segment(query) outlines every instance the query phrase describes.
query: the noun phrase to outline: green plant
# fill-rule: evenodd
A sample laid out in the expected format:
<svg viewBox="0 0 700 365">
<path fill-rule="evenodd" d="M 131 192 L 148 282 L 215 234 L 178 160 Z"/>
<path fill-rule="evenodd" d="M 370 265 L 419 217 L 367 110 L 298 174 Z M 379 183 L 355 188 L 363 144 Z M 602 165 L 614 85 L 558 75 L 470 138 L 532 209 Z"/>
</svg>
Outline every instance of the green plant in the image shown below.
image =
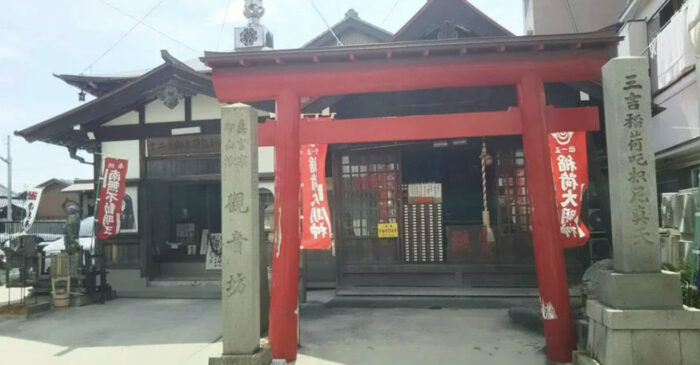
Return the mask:
<svg viewBox="0 0 700 365">
<path fill-rule="evenodd" d="M 682 289 L 683 301 L 684 304 L 690 307 L 700 308 L 700 292 L 697 287 L 694 286 L 694 282 L 692 276 L 693 272 L 691 267 L 688 263 L 684 263 L 677 268 L 670 267 L 670 265 L 664 265 L 664 269 L 674 271 L 680 272 Z"/>
</svg>

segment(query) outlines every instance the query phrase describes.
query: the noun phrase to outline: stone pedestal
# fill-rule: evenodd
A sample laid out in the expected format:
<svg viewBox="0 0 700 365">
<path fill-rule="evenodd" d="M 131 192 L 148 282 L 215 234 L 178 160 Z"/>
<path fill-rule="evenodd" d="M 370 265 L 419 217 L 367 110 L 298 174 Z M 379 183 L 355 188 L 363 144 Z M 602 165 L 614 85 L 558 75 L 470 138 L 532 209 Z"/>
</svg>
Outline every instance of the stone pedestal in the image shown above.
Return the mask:
<svg viewBox="0 0 700 365">
<path fill-rule="evenodd" d="M 577 353 L 574 357 L 574 364 L 633 365 L 700 365 L 700 310 L 683 307 L 672 310 L 620 310 L 606 306 L 595 300 L 589 300 L 586 309 L 589 320 L 589 332 L 586 353 Z M 598 362 L 590 362 L 592 358 Z"/>
<path fill-rule="evenodd" d="M 602 270 L 592 279 L 596 281 L 598 299 L 601 303 L 612 308 L 623 309 L 682 309 L 682 298 L 680 278 L 680 274 L 676 272 L 663 271 L 656 273 L 640 273 L 632 274 L 622 273 L 606 270 Z"/>
<path fill-rule="evenodd" d="M 661 249 L 658 224 L 655 160 L 651 143 L 651 101 L 648 59 L 644 57 L 626 57 L 611 60 L 603 68 L 603 82 L 605 103 L 606 133 L 610 178 L 610 198 L 613 233 L 613 270 L 600 270 L 592 280 L 598 298 L 587 301 L 586 310 L 589 319 L 586 352 L 574 352 L 574 363 L 581 365 L 700 365 L 700 311 L 682 306 L 680 274 L 661 270 Z"/>
<path fill-rule="evenodd" d="M 223 355 L 219 357 L 209 359 L 209 365 L 267 365 L 271 364 L 272 358 L 270 347 L 261 345 L 260 349 L 256 353 L 243 355 Z"/>
</svg>

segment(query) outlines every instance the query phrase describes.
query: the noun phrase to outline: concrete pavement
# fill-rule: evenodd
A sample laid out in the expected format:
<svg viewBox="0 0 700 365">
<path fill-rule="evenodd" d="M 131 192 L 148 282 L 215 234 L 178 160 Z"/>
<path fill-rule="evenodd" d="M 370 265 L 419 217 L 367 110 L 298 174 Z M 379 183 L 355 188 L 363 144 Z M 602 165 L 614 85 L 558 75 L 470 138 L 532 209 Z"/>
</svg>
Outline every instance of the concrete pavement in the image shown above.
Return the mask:
<svg viewBox="0 0 700 365">
<path fill-rule="evenodd" d="M 509 364 L 536 365 L 545 364 L 543 336 L 511 326 L 506 309 L 422 308 L 334 308 L 325 306 L 322 300 L 301 307 L 301 346 L 298 365 L 364 364 Z M 53 311 L 27 320 L 0 318 L 0 363 L 92 365 L 96 364 L 207 364 L 208 358 L 221 354 L 221 331 L 220 300 L 152 299 L 117 299 L 104 304 Z"/>
</svg>

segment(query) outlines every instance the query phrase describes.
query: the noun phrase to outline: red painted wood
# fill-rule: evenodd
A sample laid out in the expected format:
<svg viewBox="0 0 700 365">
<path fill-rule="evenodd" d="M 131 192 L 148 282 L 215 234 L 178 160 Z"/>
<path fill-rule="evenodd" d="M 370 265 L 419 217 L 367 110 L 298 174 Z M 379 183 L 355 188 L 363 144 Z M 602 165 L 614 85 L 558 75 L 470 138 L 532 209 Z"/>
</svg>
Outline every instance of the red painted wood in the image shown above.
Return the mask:
<svg viewBox="0 0 700 365">
<path fill-rule="evenodd" d="M 556 314 L 556 319 L 544 320 L 544 329 L 547 347 L 547 356 L 550 361 L 561 363 L 571 362 L 574 345 L 574 332 L 571 314 L 563 249 L 559 239 L 559 226 L 558 222 L 548 139 L 547 114 L 545 104 L 545 94 L 543 82 L 537 75 L 532 74 L 524 76 L 518 85 L 518 100 L 522 115 L 523 125 L 523 143 L 528 192 L 530 198 L 532 233 L 535 261 L 539 291 L 542 303 L 551 303 Z"/>
<path fill-rule="evenodd" d="M 264 123 L 258 123 L 258 146 L 275 146 L 275 133 L 276 121 L 267 121 Z"/>
<path fill-rule="evenodd" d="M 300 99 L 295 93 L 281 93 L 277 100 L 277 117 L 275 139 L 275 225 L 275 239 L 273 250 L 271 295 L 269 319 L 269 340 L 273 357 L 291 362 L 296 359 L 298 339 L 297 335 L 298 317 L 298 283 L 300 248 L 300 203 L 299 199 L 300 183 L 299 156 L 300 147 L 299 139 Z"/>
<path fill-rule="evenodd" d="M 546 113 L 549 132 L 588 131 L 596 131 L 600 130 L 599 115 L 598 107 L 585 107 L 563 108 L 558 108 L 547 106 Z"/>
<path fill-rule="evenodd" d="M 330 121 L 326 123 L 317 123 L 317 119 L 302 119 L 300 126 L 300 144 L 319 143 L 350 143 L 440 139 L 483 136 L 517 135 L 522 134 L 521 111 L 517 108 L 512 108 L 507 111 L 430 115 L 372 118 L 362 118 Z M 549 132 L 588 130 L 599 130 L 597 107 L 592 107 L 563 109 L 547 107 L 547 119 L 551 122 Z"/>
<path fill-rule="evenodd" d="M 546 82 L 586 81 L 600 79 L 600 69 L 608 58 L 607 52 L 581 50 L 569 51 L 559 54 L 555 53 L 539 54 L 527 54 L 527 60 L 516 55 L 509 59 L 455 57 L 443 59 L 425 57 L 415 60 L 399 60 L 394 57 L 390 60 L 360 61 L 349 63 L 328 63 L 294 66 L 279 66 L 251 69 L 215 68 L 212 77 L 217 96 L 221 102 L 246 102 L 275 99 L 280 90 L 294 90 L 298 95 L 314 96 L 424 89 L 443 87 L 459 87 L 489 85 L 516 84 L 526 73 L 536 73 Z"/>
</svg>

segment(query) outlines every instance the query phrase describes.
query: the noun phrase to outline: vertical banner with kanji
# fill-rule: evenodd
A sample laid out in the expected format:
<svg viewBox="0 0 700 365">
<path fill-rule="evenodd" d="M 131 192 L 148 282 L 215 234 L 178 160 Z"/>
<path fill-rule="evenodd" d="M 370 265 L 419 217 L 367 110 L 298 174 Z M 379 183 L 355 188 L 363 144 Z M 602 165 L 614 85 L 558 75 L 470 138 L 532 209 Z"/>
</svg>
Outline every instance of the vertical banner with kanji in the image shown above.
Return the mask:
<svg viewBox="0 0 700 365">
<path fill-rule="evenodd" d="M 556 194 L 557 208 L 559 220 L 559 229 L 564 248 L 583 246 L 588 241 L 589 231 L 580 218 L 584 192 L 588 185 L 588 179 L 586 145 L 586 132 L 560 132 L 550 134 L 549 139 L 552 169 Z"/>
<path fill-rule="evenodd" d="M 327 150 L 327 144 L 308 144 L 302 146 L 300 152 L 300 164 L 303 220 L 302 221 L 302 234 L 301 245 L 302 249 L 327 249 L 331 247 L 331 223 L 326 191 L 325 168 L 325 162 Z"/>
<path fill-rule="evenodd" d="M 31 227 L 35 219 L 38 208 L 43 190 L 43 188 L 32 188 L 27 191 L 26 199 L 23 205 L 25 212 L 25 216 L 22 222 L 22 227 L 24 232 L 27 233 Z M 12 200 L 11 198 L 8 198 L 8 202 Z"/>
<path fill-rule="evenodd" d="M 123 200 L 125 192 L 125 181 L 128 165 L 127 160 L 112 158 L 105 158 L 105 164 L 102 176 L 101 188 L 99 193 L 98 216 L 98 225 L 99 229 L 97 235 L 98 239 L 105 240 L 110 238 L 119 233 L 121 222 L 121 215 Z"/>
</svg>

